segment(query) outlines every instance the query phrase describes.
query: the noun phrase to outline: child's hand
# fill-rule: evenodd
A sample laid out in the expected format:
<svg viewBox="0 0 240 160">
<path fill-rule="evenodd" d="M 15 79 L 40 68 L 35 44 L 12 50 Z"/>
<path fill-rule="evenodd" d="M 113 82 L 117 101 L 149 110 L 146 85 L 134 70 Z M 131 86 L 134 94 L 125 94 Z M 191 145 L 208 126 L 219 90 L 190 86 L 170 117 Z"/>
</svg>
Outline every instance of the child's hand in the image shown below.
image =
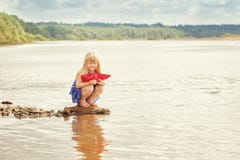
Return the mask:
<svg viewBox="0 0 240 160">
<path fill-rule="evenodd" d="M 105 84 L 105 82 L 103 80 L 99 79 L 100 80 L 96 83 L 99 85 L 104 86 Z"/>
<path fill-rule="evenodd" d="M 89 81 L 90 86 L 91 85 L 93 85 L 97 84 L 97 81 L 96 80 L 93 80 Z"/>
</svg>

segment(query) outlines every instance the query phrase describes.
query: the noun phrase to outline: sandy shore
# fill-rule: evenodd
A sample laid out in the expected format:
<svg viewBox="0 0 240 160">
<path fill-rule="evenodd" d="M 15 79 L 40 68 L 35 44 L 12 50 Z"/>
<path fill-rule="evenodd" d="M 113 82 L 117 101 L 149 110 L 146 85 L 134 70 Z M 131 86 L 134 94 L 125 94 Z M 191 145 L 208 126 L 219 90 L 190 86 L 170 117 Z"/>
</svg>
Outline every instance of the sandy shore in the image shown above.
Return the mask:
<svg viewBox="0 0 240 160">
<path fill-rule="evenodd" d="M 154 40 L 153 38 L 153 40 L 143 39 L 130 39 L 116 40 L 118 39 L 114 40 L 86 40 L 89 41 L 238 41 L 240 40 L 240 36 L 235 36 L 237 37 L 217 37 L 201 38 L 193 38 L 189 37 L 183 38 L 167 39 L 158 39 Z M 10 44 L 0 44 L 0 47 L 3 47 L 16 45 L 29 44 L 39 42 L 37 41 L 33 41 L 35 42 L 26 43 Z M 61 41 L 61 40 L 56 40 L 57 41 Z M 64 41 L 66 40 L 62 40 L 63 41 Z M 83 41 L 85 41 L 84 39 Z M 42 42 L 44 42 L 43 40 Z"/>
</svg>

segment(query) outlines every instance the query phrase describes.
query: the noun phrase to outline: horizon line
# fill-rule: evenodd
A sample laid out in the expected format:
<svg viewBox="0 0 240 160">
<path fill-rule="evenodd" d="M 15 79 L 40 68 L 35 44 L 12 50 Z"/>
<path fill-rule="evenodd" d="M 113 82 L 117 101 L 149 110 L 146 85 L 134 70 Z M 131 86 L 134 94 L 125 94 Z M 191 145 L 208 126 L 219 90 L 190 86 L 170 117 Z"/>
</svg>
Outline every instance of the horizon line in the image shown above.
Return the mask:
<svg viewBox="0 0 240 160">
<path fill-rule="evenodd" d="M 42 21 L 29 21 L 25 20 L 17 15 L 13 14 L 10 14 L 4 11 L 0 11 L 0 13 L 3 13 L 12 16 L 16 16 L 17 18 L 22 20 L 27 23 L 49 23 L 66 24 L 75 25 L 91 23 L 108 24 L 114 24 L 112 25 L 121 24 L 125 24 L 142 25 L 147 25 L 149 26 L 159 24 L 165 26 L 199 26 L 216 25 L 240 25 L 240 23 L 215 23 L 199 24 L 201 23 L 195 24 L 190 24 L 192 23 L 184 24 L 165 24 L 161 22 L 150 23 L 144 22 L 139 22 L 141 23 L 135 22 L 109 22 L 97 21 L 91 20 L 93 21 L 79 22 L 72 22 L 56 21 L 52 20 Z"/>
<path fill-rule="evenodd" d="M 24 21 L 27 23 L 35 23 L 33 24 L 42 23 L 54 23 L 59 24 L 76 25 L 82 25 L 90 23 L 102 24 L 117 25 L 122 25 L 126 24 L 135 25 L 145 25 L 152 26 L 150 25 L 155 25 L 159 24 L 157 25 L 170 26 L 189 26 L 187 25 L 192 26 L 199 26 L 216 25 L 240 25 L 240 22 L 239 24 L 231 23 L 223 23 L 219 24 L 215 23 L 203 24 L 170 24 L 172 25 L 168 24 L 167 25 L 160 22 L 152 23 L 144 23 L 128 22 L 111 22 L 95 21 L 89 21 L 76 23 L 68 22 L 58 21 L 60 22 L 51 20 L 49 21 Z"/>
</svg>

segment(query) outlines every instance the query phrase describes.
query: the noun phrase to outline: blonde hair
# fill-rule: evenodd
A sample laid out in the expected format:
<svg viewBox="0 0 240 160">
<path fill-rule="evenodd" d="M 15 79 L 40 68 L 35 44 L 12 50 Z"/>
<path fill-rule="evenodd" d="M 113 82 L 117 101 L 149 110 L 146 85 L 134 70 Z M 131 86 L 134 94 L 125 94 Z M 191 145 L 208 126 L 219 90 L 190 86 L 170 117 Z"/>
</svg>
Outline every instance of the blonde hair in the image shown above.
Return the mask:
<svg viewBox="0 0 240 160">
<path fill-rule="evenodd" d="M 87 74 L 89 71 L 87 67 L 87 63 L 89 62 L 92 62 L 97 63 L 97 67 L 95 71 L 95 72 L 100 73 L 101 73 L 101 67 L 100 62 L 97 56 L 96 57 L 96 52 L 92 51 L 91 51 L 87 53 L 84 59 L 83 65 L 82 67 L 78 73 L 79 75 L 79 73 L 82 74 Z"/>
</svg>

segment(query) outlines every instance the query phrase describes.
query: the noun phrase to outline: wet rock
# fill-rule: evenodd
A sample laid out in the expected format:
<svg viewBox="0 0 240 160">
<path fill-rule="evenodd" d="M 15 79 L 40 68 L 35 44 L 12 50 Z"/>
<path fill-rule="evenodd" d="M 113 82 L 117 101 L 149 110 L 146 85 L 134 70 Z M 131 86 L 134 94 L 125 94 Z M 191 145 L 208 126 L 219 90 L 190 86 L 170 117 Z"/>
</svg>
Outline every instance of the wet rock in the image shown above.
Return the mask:
<svg viewBox="0 0 240 160">
<path fill-rule="evenodd" d="M 12 104 L 12 102 L 8 101 L 2 101 L 1 104 Z"/>
<path fill-rule="evenodd" d="M 65 107 L 64 109 L 64 113 L 69 115 L 84 114 L 101 114 L 106 115 L 110 114 L 110 110 L 106 109 L 107 108 L 93 107 L 85 108 L 77 106 L 72 106 L 74 107 Z"/>
<path fill-rule="evenodd" d="M 60 110 L 56 111 L 52 110 L 46 110 L 40 109 L 33 107 L 19 106 L 21 105 L 14 106 L 10 104 L 6 105 L 0 106 L 0 117 L 6 117 L 12 114 L 18 119 L 27 118 L 54 117 L 67 117 L 72 115 L 85 114 L 101 114 L 106 115 L 110 114 L 110 111 L 106 108 L 101 108 L 93 107 L 85 108 L 77 106 L 69 107 L 65 107 L 64 110 Z"/>
</svg>

